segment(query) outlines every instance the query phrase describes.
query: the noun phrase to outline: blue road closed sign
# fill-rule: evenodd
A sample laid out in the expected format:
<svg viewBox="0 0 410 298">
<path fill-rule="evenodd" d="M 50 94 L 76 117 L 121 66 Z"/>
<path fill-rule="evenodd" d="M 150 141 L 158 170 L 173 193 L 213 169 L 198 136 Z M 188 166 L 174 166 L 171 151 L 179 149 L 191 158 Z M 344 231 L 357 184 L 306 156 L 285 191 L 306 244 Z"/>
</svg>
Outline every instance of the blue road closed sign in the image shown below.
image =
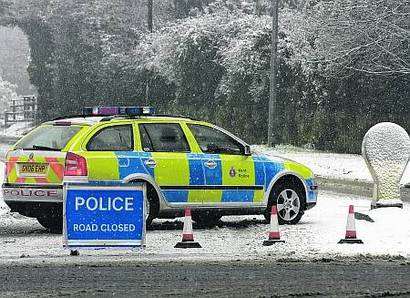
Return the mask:
<svg viewBox="0 0 410 298">
<path fill-rule="evenodd" d="M 145 184 L 141 183 L 131 184 L 107 183 L 89 184 L 73 184 L 69 183 L 64 185 L 64 246 L 70 248 L 93 248 L 116 247 L 120 248 L 141 247 L 145 245 L 145 206 L 144 202 L 146 193 L 145 188 Z"/>
</svg>

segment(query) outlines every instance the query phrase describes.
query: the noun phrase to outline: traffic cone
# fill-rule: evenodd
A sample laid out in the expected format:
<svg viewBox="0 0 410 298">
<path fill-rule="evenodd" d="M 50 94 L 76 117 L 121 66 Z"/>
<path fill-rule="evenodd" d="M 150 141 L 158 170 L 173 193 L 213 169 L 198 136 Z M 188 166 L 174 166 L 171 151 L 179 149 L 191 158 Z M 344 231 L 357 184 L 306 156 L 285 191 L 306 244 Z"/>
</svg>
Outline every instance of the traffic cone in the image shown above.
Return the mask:
<svg viewBox="0 0 410 298">
<path fill-rule="evenodd" d="M 270 227 L 269 238 L 263 242 L 263 246 L 269 246 L 274 244 L 275 243 L 284 243 L 285 241 L 280 239 L 280 235 L 279 228 L 277 213 L 277 209 L 276 205 L 273 205 L 271 209 L 271 214 Z"/>
<path fill-rule="evenodd" d="M 348 243 L 353 244 L 363 244 L 362 240 L 357 238 L 355 224 L 354 211 L 354 207 L 353 205 L 349 205 L 349 211 L 347 219 L 346 231 L 345 238 L 340 240 L 338 244 Z"/>
<path fill-rule="evenodd" d="M 191 211 L 189 207 L 185 208 L 185 213 L 183 229 L 182 237 L 182 241 L 177 243 L 174 247 L 175 248 L 201 248 L 201 245 L 197 242 L 194 241 L 193 231 L 192 224 Z"/>
</svg>

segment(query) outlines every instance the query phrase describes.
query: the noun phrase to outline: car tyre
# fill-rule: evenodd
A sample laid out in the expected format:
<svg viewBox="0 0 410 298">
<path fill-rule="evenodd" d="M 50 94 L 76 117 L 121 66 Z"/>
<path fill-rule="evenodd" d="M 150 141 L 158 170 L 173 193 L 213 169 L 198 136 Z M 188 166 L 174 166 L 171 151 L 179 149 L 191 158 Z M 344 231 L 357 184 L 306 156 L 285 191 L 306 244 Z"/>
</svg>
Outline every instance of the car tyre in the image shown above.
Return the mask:
<svg viewBox="0 0 410 298">
<path fill-rule="evenodd" d="M 147 214 L 146 215 L 146 226 L 149 227 L 151 226 L 153 219 L 154 219 L 158 216 L 159 208 L 159 202 L 157 193 L 154 187 L 151 185 L 147 183 L 147 197 L 146 206 L 145 206 Z"/>
<path fill-rule="evenodd" d="M 52 233 L 59 234 L 61 234 L 63 229 L 63 218 L 60 216 L 55 217 L 49 216 L 39 216 L 41 217 L 37 217 L 38 222 L 45 228 Z"/>
<path fill-rule="evenodd" d="M 157 192 L 155 188 L 149 183 L 145 181 L 141 180 L 136 180 L 128 182 L 131 183 L 146 183 L 146 197 L 147 199 L 145 207 L 146 211 L 146 227 L 148 228 L 151 226 L 153 219 L 157 218 L 159 211 L 159 201 Z"/>
<path fill-rule="evenodd" d="M 271 210 L 272 206 L 275 205 L 277 206 L 278 214 L 278 221 L 280 225 L 287 224 L 297 224 L 300 220 L 304 213 L 306 205 L 306 196 L 304 191 L 294 180 L 286 179 L 288 180 L 283 180 L 276 184 L 273 188 L 270 195 L 267 207 L 267 209 L 264 214 L 266 220 L 270 224 Z"/>
</svg>

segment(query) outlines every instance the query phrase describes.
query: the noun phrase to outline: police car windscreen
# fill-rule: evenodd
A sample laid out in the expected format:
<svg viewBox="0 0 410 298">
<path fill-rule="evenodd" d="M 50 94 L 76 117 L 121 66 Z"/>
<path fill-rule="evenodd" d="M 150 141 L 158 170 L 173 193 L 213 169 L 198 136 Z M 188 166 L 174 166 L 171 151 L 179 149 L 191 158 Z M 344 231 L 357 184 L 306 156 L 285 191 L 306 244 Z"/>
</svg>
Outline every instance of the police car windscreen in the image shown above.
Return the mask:
<svg viewBox="0 0 410 298">
<path fill-rule="evenodd" d="M 16 144 L 15 149 L 40 150 L 46 150 L 61 151 L 75 134 L 76 134 L 81 130 L 82 126 L 62 126 L 44 125 L 37 128 L 24 137 Z"/>
</svg>

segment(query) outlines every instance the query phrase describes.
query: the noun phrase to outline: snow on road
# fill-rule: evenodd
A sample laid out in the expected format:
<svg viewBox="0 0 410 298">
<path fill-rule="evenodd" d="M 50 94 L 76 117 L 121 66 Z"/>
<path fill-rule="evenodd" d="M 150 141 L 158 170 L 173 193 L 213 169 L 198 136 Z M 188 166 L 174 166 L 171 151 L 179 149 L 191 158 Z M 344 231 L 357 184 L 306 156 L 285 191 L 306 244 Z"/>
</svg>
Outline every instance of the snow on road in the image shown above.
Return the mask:
<svg viewBox="0 0 410 298">
<path fill-rule="evenodd" d="M 282 238 L 286 240 L 286 244 L 279 244 L 272 247 L 263 247 L 261 242 L 268 237 L 269 225 L 265 224 L 262 216 L 245 216 L 223 217 L 220 226 L 210 229 L 195 229 L 195 237 L 202 244 L 203 249 L 177 250 L 172 247 L 180 240 L 182 228 L 182 220 L 157 220 L 152 230 L 147 231 L 147 246 L 143 253 L 124 251 L 85 251 L 74 261 L 128 260 L 162 260 L 193 259 L 198 260 L 207 259 L 211 260 L 224 259 L 304 259 L 359 255 L 369 255 L 374 256 L 387 255 L 402 256 L 410 259 L 410 203 L 405 203 L 403 209 L 387 208 L 370 211 L 370 199 L 351 195 L 336 194 L 329 192 L 320 192 L 318 205 L 313 210 L 308 210 L 298 225 L 281 227 Z M 10 213 L 0 197 L 0 263 L 15 261 L 73 262 L 73 259 L 68 257 L 68 252 L 62 249 L 62 236 L 48 234 L 37 221 L 14 213 Z M 332 168 L 338 169 L 333 172 L 336 178 L 340 176 L 341 164 L 348 171 L 347 176 L 368 179 L 362 175 L 365 169 L 362 164 L 357 171 L 356 167 L 359 157 L 337 156 L 337 160 L 343 160 L 343 163 L 332 162 L 332 154 L 328 154 L 327 161 L 323 152 L 315 158 L 315 153 L 294 153 L 286 154 L 298 161 L 304 162 L 317 171 L 332 175 Z M 365 245 L 340 245 L 336 243 L 344 236 L 348 204 L 354 204 L 357 211 L 367 214 L 374 219 L 374 223 L 362 220 L 356 221 L 359 237 L 364 241 Z M 0 180 L 5 167 L 0 162 Z"/>
<path fill-rule="evenodd" d="M 207 229 L 195 229 L 195 239 L 203 245 L 202 249 L 179 250 L 172 247 L 181 239 L 182 223 L 181 219 L 173 220 L 156 220 L 152 230 L 147 231 L 146 249 L 141 253 L 126 251 L 83 251 L 79 260 L 86 262 L 91 261 L 131 259 L 138 260 L 162 260 L 169 261 L 183 259 L 205 260 L 232 259 L 310 259 L 360 255 L 382 256 L 387 255 L 410 257 L 410 204 L 406 203 L 403 209 L 392 208 L 369 211 L 370 201 L 366 198 L 330 193 L 320 193 L 318 206 L 306 212 L 299 224 L 291 226 L 281 226 L 282 237 L 287 243 L 265 248 L 262 243 L 267 237 L 269 225 L 265 223 L 262 216 L 238 216 L 224 217 L 218 227 Z M 62 249 L 62 236 L 49 234 L 35 221 L 16 214 L 4 213 L 0 217 L 0 264 L 12 261 L 30 261 L 71 262 L 67 251 Z M 358 236 L 364 241 L 364 245 L 336 244 L 344 236 L 348 204 L 354 204 L 357 211 L 368 214 L 375 222 L 356 220 Z"/>
</svg>

